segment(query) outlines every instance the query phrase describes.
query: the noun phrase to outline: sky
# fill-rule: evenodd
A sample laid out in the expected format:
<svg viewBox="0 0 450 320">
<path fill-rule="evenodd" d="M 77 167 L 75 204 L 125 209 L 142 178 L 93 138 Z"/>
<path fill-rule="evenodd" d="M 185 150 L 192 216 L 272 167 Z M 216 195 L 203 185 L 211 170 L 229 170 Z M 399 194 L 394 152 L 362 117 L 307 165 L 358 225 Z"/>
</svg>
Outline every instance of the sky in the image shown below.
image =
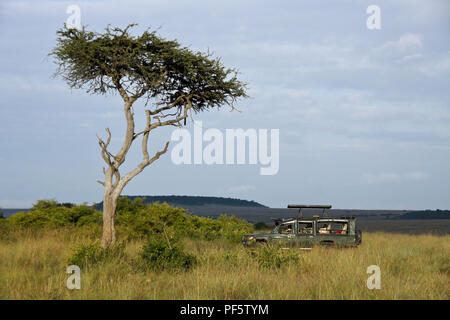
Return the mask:
<svg viewBox="0 0 450 320">
<path fill-rule="evenodd" d="M 192 195 L 232 197 L 256 201 L 271 207 L 286 207 L 287 203 L 331 204 L 335 208 L 364 209 L 450 209 L 450 1 L 382 1 L 343 0 L 325 1 L 250 0 L 210 1 L 41 1 L 1 0 L 0 8 L 0 206 L 4 208 L 26 208 L 39 199 L 54 198 L 61 202 L 89 203 L 102 201 L 103 189 L 95 180 L 102 180 L 102 164 L 96 134 L 104 137 L 106 126 L 112 130 L 112 151 L 119 149 L 125 129 L 120 96 L 93 96 L 82 90 L 71 90 L 62 79 L 51 77 L 57 67 L 47 55 L 56 44 L 56 32 L 68 19 L 68 5 L 79 5 L 82 24 L 99 33 L 108 25 L 123 27 L 131 23 L 139 23 L 132 31 L 137 34 L 148 28 L 157 29 L 161 36 L 178 41 L 196 51 L 212 51 L 225 66 L 240 69 L 240 80 L 247 82 L 250 98 L 238 101 L 234 112 L 226 108 L 195 115 L 193 120 L 202 121 L 204 129 L 215 128 L 223 132 L 232 128 L 279 130 L 279 169 L 276 175 L 260 175 L 260 165 L 251 164 L 231 165 L 175 165 L 171 160 L 170 151 L 132 180 L 122 193 L 132 195 Z M 171 135 L 173 128 L 165 128 L 150 136 L 149 145 L 152 151 L 160 150 Z M 374 3 L 380 8 L 380 29 L 368 29 L 366 22 L 371 14 L 365 10 Z M 140 151 L 136 145 L 129 155 L 123 172 L 130 170 L 140 161 Z M 144 104 L 139 102 L 135 107 L 138 128 L 144 125 Z M 193 133 L 193 122 L 188 120 L 186 129 Z"/>
</svg>

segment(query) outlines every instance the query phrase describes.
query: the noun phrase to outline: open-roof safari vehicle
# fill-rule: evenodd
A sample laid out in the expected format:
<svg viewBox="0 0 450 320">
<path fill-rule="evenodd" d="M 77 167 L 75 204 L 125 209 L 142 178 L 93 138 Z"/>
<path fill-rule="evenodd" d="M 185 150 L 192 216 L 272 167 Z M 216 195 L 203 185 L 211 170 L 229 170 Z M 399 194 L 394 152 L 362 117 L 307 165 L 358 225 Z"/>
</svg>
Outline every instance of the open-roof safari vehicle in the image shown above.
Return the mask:
<svg viewBox="0 0 450 320">
<path fill-rule="evenodd" d="M 254 243 L 267 244 L 273 242 L 277 242 L 284 241 L 287 246 L 292 246 L 311 247 L 316 244 L 346 246 L 356 246 L 360 244 L 362 240 L 362 235 L 361 231 L 356 229 L 356 222 L 354 216 L 348 217 L 332 218 L 324 217 L 325 209 L 330 209 L 332 205 L 288 205 L 288 208 L 299 208 L 299 215 L 297 218 L 283 219 L 272 219 L 275 223 L 275 227 L 271 233 L 261 233 L 244 235 L 242 239 L 244 245 L 250 245 Z M 322 213 L 322 217 L 315 215 L 310 218 L 303 218 L 301 209 L 308 208 L 323 209 Z"/>
</svg>

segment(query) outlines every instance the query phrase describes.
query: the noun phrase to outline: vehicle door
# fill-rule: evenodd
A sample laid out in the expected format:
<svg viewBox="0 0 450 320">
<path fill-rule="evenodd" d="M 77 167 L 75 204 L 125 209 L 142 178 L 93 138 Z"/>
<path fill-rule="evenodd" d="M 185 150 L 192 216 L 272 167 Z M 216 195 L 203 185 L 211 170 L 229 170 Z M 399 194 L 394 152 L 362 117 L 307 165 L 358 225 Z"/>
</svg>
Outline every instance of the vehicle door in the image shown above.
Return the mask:
<svg viewBox="0 0 450 320">
<path fill-rule="evenodd" d="M 295 221 L 291 221 L 283 223 L 279 226 L 278 230 L 279 232 L 273 239 L 277 241 L 285 241 L 290 245 L 295 238 L 295 234 L 296 230 Z"/>
<path fill-rule="evenodd" d="M 307 247 L 311 246 L 314 242 L 315 230 L 315 221 L 311 220 L 298 220 L 297 225 L 297 230 L 295 240 L 296 245 L 301 246 Z"/>
</svg>

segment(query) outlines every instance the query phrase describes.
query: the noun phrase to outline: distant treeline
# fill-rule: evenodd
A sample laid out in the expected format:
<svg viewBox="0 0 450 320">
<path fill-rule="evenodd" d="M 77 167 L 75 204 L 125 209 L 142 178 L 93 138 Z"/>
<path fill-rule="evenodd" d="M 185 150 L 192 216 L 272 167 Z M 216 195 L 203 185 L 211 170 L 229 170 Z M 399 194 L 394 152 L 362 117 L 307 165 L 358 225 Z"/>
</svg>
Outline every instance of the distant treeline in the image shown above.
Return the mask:
<svg viewBox="0 0 450 320">
<path fill-rule="evenodd" d="M 149 204 L 157 202 L 162 203 L 167 203 L 173 206 L 205 206 L 210 205 L 225 206 L 248 207 L 256 207 L 263 208 L 267 207 L 263 205 L 254 201 L 243 200 L 241 199 L 218 197 L 196 196 L 178 196 L 174 195 L 166 196 L 123 196 L 131 200 L 138 198 L 143 198 L 145 204 Z M 103 210 L 103 202 L 98 203 L 94 206 L 98 210 Z"/>
<path fill-rule="evenodd" d="M 396 216 L 395 216 L 390 219 L 450 219 L 450 210 L 442 210 L 436 209 L 438 210 L 433 210 L 413 211 L 409 212 Z"/>
</svg>

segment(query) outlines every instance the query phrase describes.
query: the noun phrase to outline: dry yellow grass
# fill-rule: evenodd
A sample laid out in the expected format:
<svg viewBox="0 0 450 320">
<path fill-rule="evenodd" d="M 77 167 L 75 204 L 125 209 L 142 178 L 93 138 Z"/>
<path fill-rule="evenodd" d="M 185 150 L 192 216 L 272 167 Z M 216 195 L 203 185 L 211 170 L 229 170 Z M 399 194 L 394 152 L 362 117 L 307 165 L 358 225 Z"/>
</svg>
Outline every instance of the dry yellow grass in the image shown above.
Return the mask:
<svg viewBox="0 0 450 320">
<path fill-rule="evenodd" d="M 75 245 L 84 242 L 81 235 L 69 234 L 63 230 L 52 230 L 39 235 L 27 234 L 16 235 L 13 241 L 0 240 L 0 299 L 7 299 L 449 299 L 450 236 L 412 235 L 387 234 L 383 233 L 364 234 L 363 243 L 357 248 L 340 249 L 316 247 L 311 252 L 295 251 L 300 257 L 299 262 L 276 269 L 260 269 L 258 264 L 241 245 L 218 241 L 185 241 L 186 250 L 196 255 L 200 261 L 198 266 L 187 272 L 174 273 L 140 272 L 133 266 L 132 260 L 137 259 L 142 242 L 129 242 L 126 248 L 127 258 L 116 262 L 108 262 L 81 270 L 81 290 L 70 290 L 66 288 L 66 275 L 67 259 Z M 366 270 L 369 265 L 378 265 L 381 269 L 381 290 L 369 290 L 366 286 L 367 275 Z"/>
</svg>

